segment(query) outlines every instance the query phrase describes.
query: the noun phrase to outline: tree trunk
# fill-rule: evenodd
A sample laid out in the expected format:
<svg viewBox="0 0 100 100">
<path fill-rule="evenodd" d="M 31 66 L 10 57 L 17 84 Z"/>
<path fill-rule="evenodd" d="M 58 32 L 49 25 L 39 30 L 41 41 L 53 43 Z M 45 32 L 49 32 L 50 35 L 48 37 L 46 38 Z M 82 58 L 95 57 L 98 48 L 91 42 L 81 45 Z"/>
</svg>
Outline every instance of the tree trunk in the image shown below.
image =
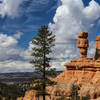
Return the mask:
<svg viewBox="0 0 100 100">
<path fill-rule="evenodd" d="M 44 64 L 43 77 L 43 81 L 44 79 L 43 84 L 43 100 L 45 100 L 45 89 L 46 85 L 45 80 L 45 44 L 44 46 Z"/>
</svg>

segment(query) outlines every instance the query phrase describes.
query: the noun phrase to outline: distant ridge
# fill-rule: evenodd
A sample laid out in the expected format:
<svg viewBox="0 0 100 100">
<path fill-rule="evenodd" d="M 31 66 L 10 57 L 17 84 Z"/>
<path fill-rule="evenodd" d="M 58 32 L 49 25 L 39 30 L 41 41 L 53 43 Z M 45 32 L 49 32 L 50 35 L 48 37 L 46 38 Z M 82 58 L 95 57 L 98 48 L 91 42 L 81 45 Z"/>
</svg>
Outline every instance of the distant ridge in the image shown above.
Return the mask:
<svg viewBox="0 0 100 100">
<path fill-rule="evenodd" d="M 28 78 L 32 76 L 39 77 L 39 75 L 40 77 L 39 72 L 17 72 L 13 73 L 0 73 L 0 82 L 8 84 L 12 84 L 22 82 L 20 83 L 28 82 Z M 56 71 L 56 76 L 60 74 L 62 71 Z"/>
</svg>

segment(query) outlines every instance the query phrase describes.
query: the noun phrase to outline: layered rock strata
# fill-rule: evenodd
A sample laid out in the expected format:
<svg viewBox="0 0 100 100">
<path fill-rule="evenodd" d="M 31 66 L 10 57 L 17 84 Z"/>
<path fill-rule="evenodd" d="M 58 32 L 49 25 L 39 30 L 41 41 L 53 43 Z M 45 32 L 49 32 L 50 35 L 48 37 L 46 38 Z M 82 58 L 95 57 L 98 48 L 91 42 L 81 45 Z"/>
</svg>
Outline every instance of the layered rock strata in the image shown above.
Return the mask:
<svg viewBox="0 0 100 100">
<path fill-rule="evenodd" d="M 87 96 L 85 95 L 89 94 L 92 100 L 100 100 L 99 97 L 100 99 L 100 37 L 99 35 L 96 39 L 96 49 L 98 52 L 98 57 L 95 61 L 94 58 L 89 58 L 87 57 L 87 53 L 89 45 L 88 40 L 88 33 L 86 32 L 82 32 L 78 34 L 77 46 L 79 49 L 79 51 L 81 55 L 81 57 L 71 60 L 70 62 L 65 64 L 66 70 L 59 75 L 55 78 L 52 79 L 52 80 L 57 82 L 57 85 L 52 86 L 48 86 L 47 89 L 47 91 L 50 95 L 50 97 L 46 97 L 46 100 L 55 100 L 63 95 L 64 96 L 68 99 L 69 97 L 69 100 L 70 100 L 72 85 L 73 84 L 77 85 L 78 89 L 78 93 L 80 97 Z M 30 92 L 26 93 L 24 98 L 22 99 L 18 99 L 21 100 L 36 100 L 35 95 L 36 92 L 35 91 L 33 95 L 31 95 L 34 99 L 31 98 L 29 94 L 31 93 L 28 93 Z M 43 98 L 39 99 L 39 100 L 43 100 L 41 99 Z M 27 96 L 28 94 L 29 96 L 29 97 Z"/>
</svg>

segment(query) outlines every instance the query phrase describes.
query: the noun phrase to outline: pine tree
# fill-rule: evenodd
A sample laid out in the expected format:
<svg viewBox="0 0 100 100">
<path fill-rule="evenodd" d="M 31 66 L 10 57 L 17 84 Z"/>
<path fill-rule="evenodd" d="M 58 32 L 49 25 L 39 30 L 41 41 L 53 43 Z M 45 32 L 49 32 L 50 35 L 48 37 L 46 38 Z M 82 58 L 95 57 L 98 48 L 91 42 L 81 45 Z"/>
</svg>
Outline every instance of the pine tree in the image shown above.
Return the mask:
<svg viewBox="0 0 100 100">
<path fill-rule="evenodd" d="M 80 100 L 79 96 L 78 95 L 78 87 L 74 84 L 72 84 L 71 93 L 71 100 Z"/>
<path fill-rule="evenodd" d="M 48 27 L 49 26 L 41 26 L 41 27 L 38 31 L 38 36 L 35 38 L 34 39 L 32 42 L 32 44 L 35 46 L 31 49 L 33 49 L 33 54 L 32 52 L 33 60 L 29 63 L 32 63 L 34 65 L 35 71 L 40 72 L 41 76 L 41 78 L 36 80 L 34 80 L 35 86 L 34 90 L 35 89 L 36 89 L 40 91 L 39 94 L 41 94 L 43 96 L 43 100 L 45 100 L 46 92 L 46 85 L 50 84 L 53 82 L 49 80 L 48 77 L 49 76 L 54 75 L 55 71 L 55 69 L 53 68 L 51 68 L 50 63 L 51 59 L 50 56 L 49 56 L 52 51 L 52 47 L 54 46 L 55 36 L 52 32 L 49 32 Z"/>
<path fill-rule="evenodd" d="M 97 48 L 94 56 L 94 58 L 96 61 L 99 57 L 98 50 Z"/>
</svg>

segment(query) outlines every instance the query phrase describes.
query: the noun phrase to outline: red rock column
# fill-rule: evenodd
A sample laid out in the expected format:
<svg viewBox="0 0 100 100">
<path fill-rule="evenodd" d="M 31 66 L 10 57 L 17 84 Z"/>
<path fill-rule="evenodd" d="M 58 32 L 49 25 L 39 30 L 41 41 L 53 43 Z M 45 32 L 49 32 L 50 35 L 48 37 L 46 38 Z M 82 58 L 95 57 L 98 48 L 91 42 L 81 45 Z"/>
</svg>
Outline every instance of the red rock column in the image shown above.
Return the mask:
<svg viewBox="0 0 100 100">
<path fill-rule="evenodd" d="M 78 47 L 80 52 L 82 56 L 83 57 L 87 57 L 87 51 L 89 46 L 88 41 L 87 37 L 88 39 L 88 33 L 86 32 L 82 32 L 78 34 L 78 38 L 79 38 L 77 41 L 77 47 Z"/>
<path fill-rule="evenodd" d="M 96 48 L 98 55 L 98 59 L 100 59 L 100 34 L 98 37 L 97 35 L 96 42 Z"/>
</svg>

